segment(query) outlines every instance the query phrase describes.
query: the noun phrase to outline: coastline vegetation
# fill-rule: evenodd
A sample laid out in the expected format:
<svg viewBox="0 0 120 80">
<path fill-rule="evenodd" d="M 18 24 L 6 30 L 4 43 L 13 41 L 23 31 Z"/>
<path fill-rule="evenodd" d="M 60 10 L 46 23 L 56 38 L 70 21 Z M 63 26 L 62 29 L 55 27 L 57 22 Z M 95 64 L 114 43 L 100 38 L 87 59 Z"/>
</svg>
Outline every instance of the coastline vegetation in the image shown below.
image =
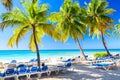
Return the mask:
<svg viewBox="0 0 120 80">
<path fill-rule="evenodd" d="M 93 54 L 94 56 L 94 58 L 102 58 L 108 55 L 107 54 L 106 52 L 98 52 Z"/>
</svg>

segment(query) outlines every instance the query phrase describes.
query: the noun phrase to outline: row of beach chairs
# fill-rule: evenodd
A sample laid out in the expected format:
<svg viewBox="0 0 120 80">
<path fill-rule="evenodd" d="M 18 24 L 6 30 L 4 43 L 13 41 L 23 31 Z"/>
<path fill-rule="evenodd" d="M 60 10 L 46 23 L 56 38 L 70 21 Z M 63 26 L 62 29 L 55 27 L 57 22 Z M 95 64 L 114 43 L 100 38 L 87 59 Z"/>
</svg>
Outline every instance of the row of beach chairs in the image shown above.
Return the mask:
<svg viewBox="0 0 120 80">
<path fill-rule="evenodd" d="M 22 77 L 25 76 L 27 79 L 26 80 L 33 77 L 32 76 L 32 75 L 36 75 L 39 79 L 41 76 L 41 75 L 45 73 L 46 74 L 48 75 L 46 76 L 50 76 L 52 72 L 55 72 L 57 75 L 60 71 L 64 71 L 68 68 L 71 68 L 71 65 L 75 63 L 82 62 L 80 59 L 79 61 L 80 57 L 79 55 L 77 58 L 73 58 L 67 59 L 60 58 L 60 61 L 66 64 L 62 65 L 55 66 L 51 68 L 47 66 L 43 66 L 40 68 L 39 68 L 32 64 L 33 65 L 29 66 L 28 63 L 36 63 L 37 61 L 37 59 L 32 59 L 25 65 L 27 66 L 20 66 L 19 64 L 19 67 L 16 60 L 13 60 L 9 63 L 12 64 L 16 64 L 17 66 L 16 68 L 16 66 L 13 68 L 8 68 L 2 73 L 0 73 L 0 80 L 5 80 L 7 78 L 14 78 L 14 80 L 18 80 Z M 95 68 L 102 68 L 106 70 L 109 70 L 111 67 L 116 65 L 114 61 L 114 58 L 111 56 L 109 56 L 101 58 L 97 58 L 94 60 L 89 60 L 89 59 L 87 55 L 86 58 L 87 56 L 88 60 L 84 62 L 88 62 L 90 63 L 91 61 L 91 66 Z"/>
<path fill-rule="evenodd" d="M 62 60 L 62 62 L 66 62 L 77 63 L 81 62 L 82 63 L 89 64 L 94 68 L 98 68 L 106 70 L 110 70 L 110 69 L 118 67 L 116 65 L 115 58 L 111 56 L 101 57 L 103 58 L 89 59 L 88 56 L 86 61 L 81 61 L 83 60 L 76 61 L 77 58 L 79 59 L 81 57 L 79 56 L 76 58 L 69 59 L 65 60 Z M 119 59 L 120 59 L 120 58 L 119 57 Z"/>
<path fill-rule="evenodd" d="M 67 64 L 63 65 L 59 66 L 61 65 L 57 66 L 55 66 L 51 68 L 47 66 L 43 66 L 40 68 L 39 68 L 35 66 L 29 67 L 23 64 L 20 65 L 14 68 L 10 68 L 6 69 L 3 73 L 0 73 L 0 80 L 4 80 L 8 79 L 12 80 L 11 78 L 13 78 L 13 80 L 17 80 L 18 80 L 23 77 L 26 78 L 22 80 L 27 80 L 31 78 L 32 78 L 33 75 L 36 75 L 38 79 L 39 78 L 40 78 L 42 74 L 47 74 L 47 76 L 50 76 L 52 72 L 55 72 L 57 74 L 61 71 L 66 71 L 69 67 L 70 69 L 72 65 L 69 61 Z"/>
</svg>

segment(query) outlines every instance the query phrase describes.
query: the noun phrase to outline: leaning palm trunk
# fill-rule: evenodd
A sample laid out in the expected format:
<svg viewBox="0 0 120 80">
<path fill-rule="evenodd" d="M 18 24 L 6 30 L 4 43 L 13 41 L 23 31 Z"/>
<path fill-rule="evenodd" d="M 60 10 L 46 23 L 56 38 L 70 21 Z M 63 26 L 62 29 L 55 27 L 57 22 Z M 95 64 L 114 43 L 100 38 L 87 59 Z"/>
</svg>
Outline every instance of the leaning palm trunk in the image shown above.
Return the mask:
<svg viewBox="0 0 120 80">
<path fill-rule="evenodd" d="M 102 40 L 105 50 L 107 51 L 107 55 L 110 56 L 111 56 L 111 55 L 108 49 L 107 48 L 104 37 L 102 30 L 101 32 Z"/>
<path fill-rule="evenodd" d="M 87 60 L 84 53 L 79 41 L 77 37 L 77 42 L 82 55 L 82 58 L 85 60 Z"/>
<path fill-rule="evenodd" d="M 35 33 L 36 35 L 35 30 L 36 32 L 35 28 L 36 29 L 34 25 L 31 27 L 33 27 L 33 31 L 34 41 L 36 49 L 37 57 L 37 64 L 40 69 L 40 56 L 38 47 L 36 39 L 36 37 Z"/>
</svg>

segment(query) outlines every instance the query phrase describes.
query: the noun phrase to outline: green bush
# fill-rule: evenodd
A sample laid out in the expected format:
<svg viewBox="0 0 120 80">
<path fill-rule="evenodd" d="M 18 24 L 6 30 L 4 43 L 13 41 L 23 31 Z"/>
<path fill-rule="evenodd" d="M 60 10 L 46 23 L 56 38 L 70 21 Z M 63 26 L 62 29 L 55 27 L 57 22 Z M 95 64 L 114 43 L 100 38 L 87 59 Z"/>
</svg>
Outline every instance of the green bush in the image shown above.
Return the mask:
<svg viewBox="0 0 120 80">
<path fill-rule="evenodd" d="M 107 56 L 107 53 L 105 52 L 98 52 L 94 54 L 95 59 L 96 58 L 99 58 Z"/>
</svg>

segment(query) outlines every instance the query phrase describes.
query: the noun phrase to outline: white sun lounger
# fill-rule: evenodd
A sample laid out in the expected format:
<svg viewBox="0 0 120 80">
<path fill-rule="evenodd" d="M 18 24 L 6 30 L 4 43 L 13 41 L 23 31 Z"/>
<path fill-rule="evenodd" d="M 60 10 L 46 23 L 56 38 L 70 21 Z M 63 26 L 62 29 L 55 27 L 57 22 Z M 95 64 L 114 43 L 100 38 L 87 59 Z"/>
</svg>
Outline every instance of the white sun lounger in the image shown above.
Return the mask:
<svg viewBox="0 0 120 80">
<path fill-rule="evenodd" d="M 99 63 L 95 63 L 91 65 L 95 68 L 102 68 L 106 70 L 108 70 L 112 67 L 116 65 L 115 64 L 114 62 L 103 62 Z"/>
</svg>

